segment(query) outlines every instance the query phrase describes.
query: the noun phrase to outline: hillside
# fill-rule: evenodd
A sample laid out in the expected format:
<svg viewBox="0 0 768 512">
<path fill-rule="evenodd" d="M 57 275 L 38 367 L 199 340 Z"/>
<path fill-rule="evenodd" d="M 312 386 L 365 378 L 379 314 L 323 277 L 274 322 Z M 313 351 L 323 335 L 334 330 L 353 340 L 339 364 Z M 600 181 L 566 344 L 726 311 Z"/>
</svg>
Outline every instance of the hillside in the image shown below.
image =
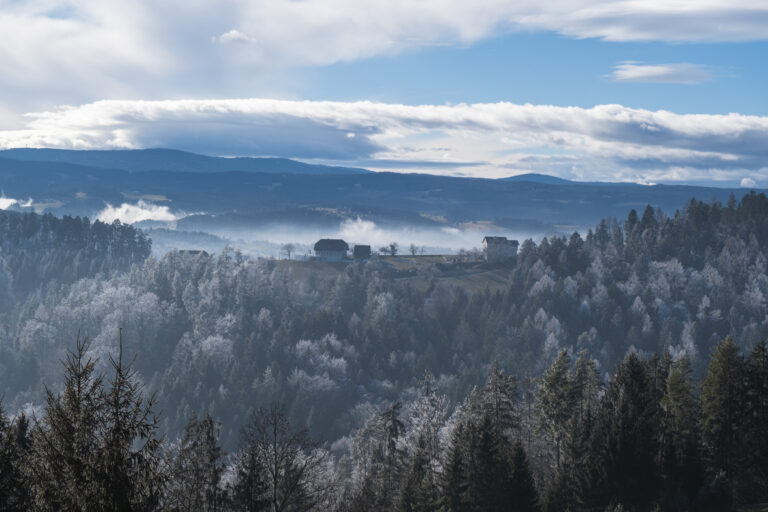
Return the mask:
<svg viewBox="0 0 768 512">
<path fill-rule="evenodd" d="M 66 150 L 42 148 L 16 148 L 0 151 L 0 157 L 24 161 L 73 164 L 98 168 L 118 169 L 136 172 L 157 170 L 181 172 L 229 172 L 233 171 L 271 173 L 319 174 L 356 174 L 370 172 L 364 169 L 309 164 L 285 158 L 248 158 L 244 157 L 230 158 L 214 157 L 170 149 L 110 150 Z"/>
</svg>

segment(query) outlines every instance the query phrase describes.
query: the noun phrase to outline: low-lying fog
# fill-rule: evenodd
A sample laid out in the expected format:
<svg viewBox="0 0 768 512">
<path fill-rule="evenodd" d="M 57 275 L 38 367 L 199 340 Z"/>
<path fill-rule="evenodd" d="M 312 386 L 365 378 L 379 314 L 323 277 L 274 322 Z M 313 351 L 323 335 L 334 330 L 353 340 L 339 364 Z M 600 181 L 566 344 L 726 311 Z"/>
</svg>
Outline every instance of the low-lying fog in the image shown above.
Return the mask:
<svg viewBox="0 0 768 512">
<path fill-rule="evenodd" d="M 217 252 L 229 245 L 251 255 L 270 257 L 285 257 L 284 245 L 293 244 L 292 258 L 301 258 L 309 256 L 315 242 L 322 238 L 341 238 L 351 246 L 358 244 L 371 245 L 373 252 L 392 243 L 398 243 L 400 254 L 409 254 L 413 248 L 419 254 L 454 254 L 462 250 L 481 249 L 483 236 L 503 236 L 521 241 L 528 238 L 536 240 L 553 233 L 512 231 L 487 224 L 475 224 L 459 227 L 391 226 L 379 225 L 369 220 L 356 218 L 344 220 L 336 227 L 327 229 L 294 225 L 274 225 L 260 226 L 253 229 L 220 227 L 202 232 L 189 232 L 172 229 L 172 224 L 153 223 L 150 227 L 147 223 L 137 223 L 138 227 L 145 228 L 153 240 L 153 250 L 157 256 L 173 249 L 202 249 L 212 252 Z"/>
<path fill-rule="evenodd" d="M 482 221 L 455 226 L 447 225 L 412 225 L 377 223 L 360 217 L 345 219 L 335 226 L 323 227 L 294 224 L 278 223 L 255 226 L 251 228 L 236 227 L 223 224 L 197 231 L 177 230 L 177 221 L 194 213 L 174 210 L 169 206 L 139 199 L 136 203 L 123 203 L 117 206 L 106 203 L 103 209 L 87 216 L 111 224 L 115 219 L 144 229 L 152 238 L 154 255 L 160 256 L 173 249 L 200 249 L 215 253 L 229 245 L 253 256 L 286 257 L 285 244 L 293 244 L 292 257 L 301 258 L 309 256 L 316 241 L 322 238 L 339 238 L 345 240 L 351 247 L 357 244 L 370 245 L 374 252 L 393 243 L 399 244 L 399 254 L 409 254 L 412 250 L 420 254 L 453 254 L 463 250 L 481 249 L 483 236 L 503 236 L 521 241 L 528 238 L 536 240 L 555 233 L 541 230 L 510 230 Z M 11 209 L 28 212 L 36 205 L 31 198 L 25 202 L 3 196 L 0 200 L 0 209 Z"/>
</svg>

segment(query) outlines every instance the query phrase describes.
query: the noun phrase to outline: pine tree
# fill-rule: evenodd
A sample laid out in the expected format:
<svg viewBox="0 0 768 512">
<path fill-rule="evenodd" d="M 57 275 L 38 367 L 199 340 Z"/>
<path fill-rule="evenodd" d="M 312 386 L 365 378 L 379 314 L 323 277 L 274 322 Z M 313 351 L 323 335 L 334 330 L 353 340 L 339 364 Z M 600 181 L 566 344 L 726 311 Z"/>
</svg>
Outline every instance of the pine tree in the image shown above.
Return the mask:
<svg viewBox="0 0 768 512">
<path fill-rule="evenodd" d="M 570 379 L 578 413 L 583 418 L 588 411 L 593 414 L 597 404 L 601 385 L 600 376 L 594 359 L 590 358 L 585 350 L 582 350 L 575 361 L 574 368 L 570 375 Z"/>
<path fill-rule="evenodd" d="M 603 400 L 597 421 L 601 424 L 593 430 L 593 436 L 603 437 L 595 440 L 602 444 L 603 448 L 597 461 L 604 468 L 605 488 L 610 503 L 620 503 L 630 508 L 647 509 L 655 501 L 658 482 L 658 470 L 656 462 L 658 427 L 655 423 L 655 387 L 649 376 L 646 365 L 633 353 L 625 358 L 611 381 Z"/>
<path fill-rule="evenodd" d="M 747 502 L 763 502 L 768 501 L 768 345 L 765 340 L 756 345 L 749 356 L 746 367 L 745 414 L 745 428 L 743 456 L 745 460 L 747 470 L 743 473 L 744 481 L 741 493 Z"/>
<path fill-rule="evenodd" d="M 434 476 L 427 453 L 428 448 L 423 440 L 419 440 L 419 445 L 416 450 L 413 460 L 402 484 L 399 496 L 394 509 L 398 512 L 432 512 L 438 510 L 438 496 Z"/>
<path fill-rule="evenodd" d="M 529 466 L 526 454 L 521 442 L 518 440 L 515 444 L 513 450 L 511 463 L 512 467 L 511 482 L 511 498 L 510 509 L 519 512 L 538 512 L 540 509 L 539 502 L 539 498 L 534 479 Z"/>
<path fill-rule="evenodd" d="M 49 511 L 70 510 L 75 511 L 98 510 L 100 505 L 100 483 L 102 471 L 98 463 L 99 440 L 98 433 L 105 403 L 102 388 L 102 377 L 95 374 L 95 361 L 87 357 L 88 339 L 77 339 L 75 352 L 70 352 L 64 362 L 65 378 L 63 391 L 58 396 L 46 388 L 45 415 L 41 421 L 35 421 L 31 434 L 32 443 L 29 469 L 33 495 L 39 509 Z"/>
<path fill-rule="evenodd" d="M 201 420 L 194 418 L 188 423 L 180 445 L 176 454 L 170 465 L 170 479 L 165 507 L 170 510 L 179 511 L 187 511 L 216 512 L 222 510 L 225 504 L 224 493 L 220 485 L 220 481 L 224 470 L 223 453 L 218 443 L 220 427 L 208 414 Z"/>
<path fill-rule="evenodd" d="M 566 433 L 568 424 L 576 404 L 576 398 L 573 385 L 569 375 L 570 359 L 566 350 L 562 350 L 554 362 L 542 377 L 536 395 L 536 413 L 538 420 L 538 426 L 555 445 L 555 465 L 560 466 L 560 455 L 561 445 Z"/>
<path fill-rule="evenodd" d="M 471 510 L 492 512 L 505 510 L 512 498 L 511 475 L 511 467 L 504 448 L 506 443 L 497 433 L 493 419 L 489 414 L 485 414 L 479 421 L 470 427 L 469 438 L 470 463 L 468 469 L 468 490 L 469 502 L 472 506 Z"/>
<path fill-rule="evenodd" d="M 400 413 L 402 406 L 401 402 L 396 402 L 381 414 L 383 425 L 384 434 L 382 480 L 384 504 L 390 504 L 399 486 L 401 474 L 403 470 L 405 454 L 399 443 L 400 438 L 404 434 L 405 426 L 400 417 Z"/>
<path fill-rule="evenodd" d="M 519 422 L 515 410 L 515 406 L 517 391 L 517 385 L 515 376 L 505 376 L 504 371 L 499 368 L 498 362 L 494 361 L 493 365 L 487 377 L 485 386 L 482 391 L 482 399 L 483 409 L 488 415 L 499 438 L 504 439 L 509 435 L 510 431 L 518 427 Z"/>
<path fill-rule="evenodd" d="M 668 508 L 678 510 L 689 509 L 694 506 L 695 499 L 703 479 L 703 471 L 699 449 L 699 406 L 693 394 L 693 390 L 690 380 L 691 371 L 689 359 L 683 358 L 672 364 L 666 383 L 666 392 L 661 400 L 662 417 L 661 422 L 661 457 L 660 466 L 662 471 L 664 500 Z"/>
<path fill-rule="evenodd" d="M 741 409 L 741 401 L 743 390 L 742 382 L 744 370 L 744 364 L 732 337 L 729 336 L 715 347 L 701 389 L 702 411 L 702 435 L 710 468 L 713 473 L 723 471 L 728 481 L 732 481 L 737 469 L 737 459 L 742 418 Z"/>
<path fill-rule="evenodd" d="M 99 470 L 98 489 L 101 495 L 100 504 L 103 510 L 115 512 L 156 509 L 160 504 L 166 479 L 161 467 L 160 449 L 162 440 L 156 436 L 158 422 L 154 412 L 156 397 L 144 398 L 142 389 L 131 363 L 124 364 L 122 354 L 122 335 L 121 331 L 118 359 L 110 358 L 113 374 L 104 396 L 102 417 L 99 426 L 100 445 L 97 455 Z"/>
<path fill-rule="evenodd" d="M 453 430 L 449 447 L 440 481 L 440 497 L 441 512 L 465 512 L 470 510 L 468 492 L 468 476 L 467 459 L 468 427 L 464 421 L 460 421 Z"/>
<path fill-rule="evenodd" d="M 26 419 L 22 414 L 12 423 L 7 418 L 1 400 L 0 403 L 0 511 L 6 511 L 11 512 L 28 510 L 31 506 L 28 483 L 25 477 L 23 468 L 27 458 Z"/>
</svg>

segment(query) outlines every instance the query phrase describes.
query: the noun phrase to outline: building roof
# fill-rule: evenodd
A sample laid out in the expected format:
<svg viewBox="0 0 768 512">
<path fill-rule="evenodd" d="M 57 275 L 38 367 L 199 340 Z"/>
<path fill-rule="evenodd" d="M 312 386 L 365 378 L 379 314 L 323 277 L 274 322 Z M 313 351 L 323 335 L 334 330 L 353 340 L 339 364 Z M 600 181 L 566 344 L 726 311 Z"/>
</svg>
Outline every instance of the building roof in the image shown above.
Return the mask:
<svg viewBox="0 0 768 512">
<path fill-rule="evenodd" d="M 334 251 L 345 252 L 349 250 L 349 246 L 344 240 L 340 239 L 320 239 L 314 246 L 314 251 Z"/>
<path fill-rule="evenodd" d="M 502 244 L 519 245 L 518 240 L 509 240 L 503 236 L 486 236 L 483 240 L 484 243 L 491 244 Z"/>
<path fill-rule="evenodd" d="M 353 257 L 359 258 L 362 257 L 371 257 L 371 245 L 355 245 L 353 251 Z"/>
</svg>

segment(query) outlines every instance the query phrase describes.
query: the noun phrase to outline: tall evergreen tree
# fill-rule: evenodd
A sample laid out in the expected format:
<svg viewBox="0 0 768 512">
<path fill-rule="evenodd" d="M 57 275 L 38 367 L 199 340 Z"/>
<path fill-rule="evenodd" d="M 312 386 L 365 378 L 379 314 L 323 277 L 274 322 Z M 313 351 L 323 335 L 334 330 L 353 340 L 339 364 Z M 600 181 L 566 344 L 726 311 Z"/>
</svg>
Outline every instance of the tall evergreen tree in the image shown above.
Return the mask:
<svg viewBox="0 0 768 512">
<path fill-rule="evenodd" d="M 101 505 L 100 485 L 103 475 L 98 459 L 100 445 L 98 435 L 105 403 L 102 388 L 102 377 L 95 374 L 95 361 L 87 357 L 88 339 L 78 339 L 75 351 L 68 354 L 64 363 L 65 378 L 63 390 L 58 395 L 46 388 L 45 416 L 39 421 L 35 421 L 31 434 L 30 479 L 37 508 L 47 511 L 71 510 L 76 511 L 99 510 Z"/>
<path fill-rule="evenodd" d="M 394 499 L 394 495 L 399 487 L 400 480 L 405 460 L 405 454 L 399 442 L 405 430 L 405 426 L 399 415 L 403 405 L 399 402 L 395 402 L 386 410 L 381 415 L 383 423 L 383 432 L 384 436 L 382 478 L 383 494 L 384 504 L 389 504 Z"/>
<path fill-rule="evenodd" d="M 438 496 L 434 474 L 428 455 L 428 448 L 423 440 L 419 440 L 419 445 L 416 450 L 415 454 L 408 471 L 402 483 L 399 496 L 394 507 L 397 512 L 435 512 L 439 509 Z"/>
<path fill-rule="evenodd" d="M 470 464 L 468 474 L 468 493 L 473 511 L 482 511 L 493 512 L 506 510 L 511 502 L 512 498 L 512 488 L 510 482 L 512 469 L 505 450 L 505 442 L 498 434 L 491 416 L 486 414 L 470 429 Z"/>
<path fill-rule="evenodd" d="M 162 439 L 157 437 L 158 421 L 154 412 L 156 397 L 144 398 L 142 387 L 132 366 L 123 362 L 122 335 L 121 331 L 118 359 L 110 358 L 113 374 L 104 396 L 102 417 L 99 426 L 100 445 L 98 452 L 100 505 L 105 510 L 114 512 L 155 510 L 161 502 L 166 478 L 161 466 L 162 462 L 160 451 Z"/>
<path fill-rule="evenodd" d="M 24 466 L 28 457 L 27 448 L 26 430 L 27 426 L 25 417 L 21 415 L 13 422 L 9 421 L 5 413 L 2 403 L 0 401 L 0 511 L 21 512 L 27 510 L 31 507 L 29 488 L 24 472 Z"/>
<path fill-rule="evenodd" d="M 514 375 L 506 376 L 504 371 L 499 368 L 498 362 L 494 361 L 482 392 L 483 408 L 488 412 L 495 428 L 499 434 L 507 435 L 510 431 L 518 427 L 518 418 L 516 417 L 515 404 L 517 396 L 517 382 Z"/>
<path fill-rule="evenodd" d="M 535 482 L 529 466 L 526 454 L 521 442 L 518 439 L 513 448 L 511 463 L 512 467 L 511 482 L 511 498 L 510 509 L 519 512 L 537 512 L 540 510 L 539 497 Z"/>
<path fill-rule="evenodd" d="M 729 336 L 715 346 L 701 389 L 702 411 L 702 434 L 708 462 L 712 472 L 724 472 L 727 480 L 731 482 L 737 472 L 739 444 L 742 426 L 742 402 L 744 363 L 731 336 Z"/>
<path fill-rule="evenodd" d="M 743 456 L 745 460 L 745 466 L 743 487 L 741 493 L 746 501 L 753 502 L 768 502 L 768 344 L 764 340 L 755 346 L 748 358 L 746 368 L 746 387 L 744 395 L 745 428 Z"/>
<path fill-rule="evenodd" d="M 539 429 L 543 431 L 547 437 L 553 441 L 555 446 L 555 465 L 560 466 L 560 457 L 561 445 L 567 431 L 568 423 L 573 413 L 577 398 L 569 375 L 570 359 L 566 350 L 562 350 L 554 362 L 542 377 L 536 395 L 536 411 Z"/>
<path fill-rule="evenodd" d="M 468 491 L 468 462 L 467 458 L 468 428 L 467 424 L 462 420 L 455 427 L 451 435 L 451 439 L 440 480 L 440 496 L 441 512 L 466 512 L 470 510 Z"/>
<path fill-rule="evenodd" d="M 628 355 L 619 367 L 610 384 L 603 399 L 597 421 L 599 425 L 593 431 L 593 435 L 603 447 L 597 462 L 604 467 L 606 497 L 610 501 L 604 504 L 622 504 L 629 509 L 647 510 L 657 497 L 658 479 L 658 470 L 656 462 L 658 427 L 655 423 L 656 416 L 655 389 L 645 364 L 635 353 Z"/>
<path fill-rule="evenodd" d="M 694 507 L 695 499 L 703 480 L 703 469 L 701 464 L 699 430 L 699 406 L 693 394 L 690 363 L 687 358 L 682 358 L 673 364 L 666 380 L 666 392 L 661 400 L 661 406 L 663 413 L 661 420 L 661 457 L 660 464 L 663 482 L 663 500 L 667 508 L 678 510 L 689 510 Z"/>
</svg>

